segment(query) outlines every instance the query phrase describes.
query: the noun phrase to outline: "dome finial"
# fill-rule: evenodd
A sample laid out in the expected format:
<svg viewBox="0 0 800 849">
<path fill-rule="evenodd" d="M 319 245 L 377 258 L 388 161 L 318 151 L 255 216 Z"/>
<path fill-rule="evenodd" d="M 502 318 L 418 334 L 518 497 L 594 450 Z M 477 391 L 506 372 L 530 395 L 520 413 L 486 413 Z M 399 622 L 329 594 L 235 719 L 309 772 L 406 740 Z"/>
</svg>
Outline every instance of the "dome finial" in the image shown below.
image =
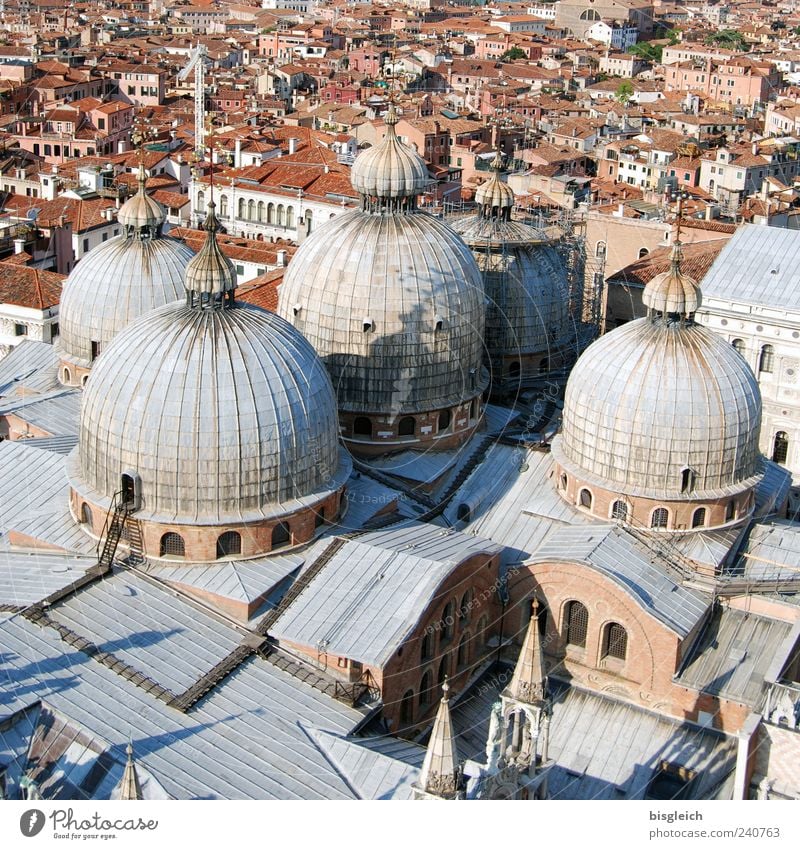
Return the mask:
<svg viewBox="0 0 800 849">
<path fill-rule="evenodd" d="M 187 265 L 185 283 L 188 305 L 200 309 L 216 309 L 229 308 L 234 305 L 234 291 L 237 285 L 237 277 L 235 267 L 229 258 L 224 255 L 217 241 L 216 234 L 221 227 L 215 213 L 215 204 L 212 199 L 207 205 L 208 212 L 204 225 L 207 235 L 201 250 Z"/>
<path fill-rule="evenodd" d="M 401 142 L 394 129 L 400 118 L 392 101 L 383 120 L 386 126 L 385 136 L 379 144 L 359 154 L 351 170 L 351 182 L 354 188 L 362 197 L 362 208 L 368 211 L 381 212 L 398 212 L 413 211 L 416 207 L 416 198 L 424 192 L 430 180 L 425 162 L 415 149 Z"/>
<path fill-rule="evenodd" d="M 475 200 L 478 207 L 479 215 L 484 218 L 501 218 L 505 220 L 510 220 L 511 212 L 515 202 L 514 193 L 510 186 L 501 180 L 501 175 L 503 162 L 498 130 L 495 146 L 495 156 L 492 162 L 492 176 L 478 187 L 475 194 Z"/>
</svg>

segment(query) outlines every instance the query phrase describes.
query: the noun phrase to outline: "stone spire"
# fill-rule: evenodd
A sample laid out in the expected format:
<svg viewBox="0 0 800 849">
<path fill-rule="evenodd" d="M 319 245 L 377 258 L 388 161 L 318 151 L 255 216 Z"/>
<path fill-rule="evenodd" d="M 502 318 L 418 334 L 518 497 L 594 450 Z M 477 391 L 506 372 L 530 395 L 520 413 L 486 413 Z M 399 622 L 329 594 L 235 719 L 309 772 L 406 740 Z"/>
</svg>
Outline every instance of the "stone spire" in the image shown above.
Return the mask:
<svg viewBox="0 0 800 849">
<path fill-rule="evenodd" d="M 458 795 L 460 779 L 459 760 L 449 705 L 449 685 L 446 678 L 442 688 L 442 696 L 429 741 L 426 754 L 416 787 L 418 798 L 433 797 L 452 799 Z"/>
<path fill-rule="evenodd" d="M 129 740 L 126 750 L 127 756 L 127 761 L 121 781 L 117 787 L 119 800 L 142 800 L 143 798 L 141 786 L 133 757 L 133 749 L 132 744 Z"/>
<path fill-rule="evenodd" d="M 539 600 L 533 599 L 533 610 L 523 646 L 519 655 L 511 683 L 503 694 L 507 698 L 521 703 L 534 704 L 541 703 L 546 699 L 547 689 L 547 676 L 545 670 L 544 659 L 539 631 Z"/>
<path fill-rule="evenodd" d="M 208 214 L 204 224 L 207 235 L 201 250 L 191 259 L 186 268 L 185 287 L 187 294 L 187 301 L 190 306 L 200 309 L 219 309 L 234 306 L 234 291 L 237 285 L 237 277 L 234 265 L 223 253 L 217 241 L 216 234 L 220 227 L 214 211 L 215 205 L 212 199 L 208 205 Z"/>
</svg>

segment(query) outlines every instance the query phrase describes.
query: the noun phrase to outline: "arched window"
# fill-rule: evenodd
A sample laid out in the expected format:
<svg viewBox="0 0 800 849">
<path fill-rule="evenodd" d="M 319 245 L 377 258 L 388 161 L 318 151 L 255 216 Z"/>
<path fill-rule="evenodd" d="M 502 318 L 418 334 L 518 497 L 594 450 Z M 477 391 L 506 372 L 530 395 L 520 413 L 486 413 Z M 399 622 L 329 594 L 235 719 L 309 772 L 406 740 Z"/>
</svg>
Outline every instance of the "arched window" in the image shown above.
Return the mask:
<svg viewBox="0 0 800 849">
<path fill-rule="evenodd" d="M 293 206 L 288 206 L 286 210 L 286 226 L 289 228 L 295 228 L 295 214 Z"/>
<path fill-rule="evenodd" d="M 88 504 L 84 503 L 81 508 L 81 523 L 88 525 L 91 527 L 93 526 L 93 517 L 91 509 Z"/>
<path fill-rule="evenodd" d="M 764 345 L 761 349 L 759 360 L 759 373 L 772 373 L 774 366 L 774 350 L 772 345 Z"/>
<path fill-rule="evenodd" d="M 257 221 L 263 223 L 265 220 L 265 205 L 263 201 L 259 201 L 257 207 Z"/>
<path fill-rule="evenodd" d="M 600 16 L 598 12 L 593 9 L 589 9 L 583 11 L 580 16 L 580 20 L 589 21 L 595 21 L 600 20 Z"/>
<path fill-rule="evenodd" d="M 200 211 L 204 211 L 205 207 L 205 195 L 203 191 L 199 191 L 197 194 L 197 209 Z"/>
<path fill-rule="evenodd" d="M 180 558 L 185 557 L 185 546 L 183 538 L 179 534 L 172 532 L 167 532 L 161 537 L 159 550 L 161 557 L 171 557 Z"/>
<path fill-rule="evenodd" d="M 411 436 L 415 435 L 416 425 L 416 420 L 412 416 L 407 416 L 399 420 L 398 429 L 398 436 Z"/>
<path fill-rule="evenodd" d="M 580 601 L 572 601 L 567 604 L 565 614 L 565 628 L 567 644 L 579 647 L 585 647 L 588 627 L 588 610 Z"/>
<path fill-rule="evenodd" d="M 217 540 L 216 549 L 216 554 L 217 558 L 241 554 L 241 536 L 238 532 L 232 531 L 227 531 L 220 535 Z"/>
<path fill-rule="evenodd" d="M 566 474 L 562 473 L 559 480 L 560 482 L 561 489 L 566 490 L 568 483 L 568 479 Z"/>
<path fill-rule="evenodd" d="M 461 503 L 457 509 L 457 521 L 469 522 L 471 518 L 471 509 L 467 504 Z"/>
<path fill-rule="evenodd" d="M 306 231 L 306 235 L 308 235 L 312 232 L 313 220 L 313 215 L 311 211 L 307 211 L 305 214 Z"/>
<path fill-rule="evenodd" d="M 454 631 L 456 608 L 456 604 L 454 600 L 450 600 L 444 608 L 442 616 L 442 636 L 441 638 L 442 642 L 450 640 L 452 638 Z"/>
<path fill-rule="evenodd" d="M 651 528 L 658 529 L 667 528 L 669 519 L 669 512 L 667 508 L 659 507 L 652 512 L 650 524 Z"/>
<path fill-rule="evenodd" d="M 440 412 L 438 419 L 438 431 L 442 432 L 446 431 L 449 427 L 451 423 L 451 412 L 448 410 L 444 410 Z"/>
<path fill-rule="evenodd" d="M 706 518 L 706 509 L 702 507 L 695 509 L 692 518 L 692 528 L 696 528 L 705 526 Z"/>
<path fill-rule="evenodd" d="M 469 634 L 465 633 L 461 638 L 458 646 L 456 664 L 458 670 L 460 670 L 467 666 L 469 661 L 468 655 L 469 643 Z"/>
<path fill-rule="evenodd" d="M 603 241 L 597 241 L 595 249 L 595 256 L 598 258 L 604 258 L 606 253 L 606 243 Z"/>
<path fill-rule="evenodd" d="M 638 254 L 638 258 L 643 258 L 649 254 L 649 249 L 643 247 L 639 250 Z"/>
<path fill-rule="evenodd" d="M 240 198 L 238 202 L 238 216 L 240 219 L 244 219 L 246 214 L 246 201 L 244 198 Z"/>
<path fill-rule="evenodd" d="M 220 197 L 220 217 L 228 217 L 229 211 L 228 203 L 228 199 L 227 195 L 223 194 Z"/>
<path fill-rule="evenodd" d="M 353 434 L 361 436 L 372 436 L 372 423 L 370 419 L 366 417 L 361 416 L 354 418 L 353 425 Z"/>
<path fill-rule="evenodd" d="M 271 541 L 272 549 L 288 545 L 291 539 L 291 532 L 288 523 L 280 523 L 273 528 Z"/>
<path fill-rule="evenodd" d="M 252 199 L 248 201 L 247 208 L 247 219 L 250 221 L 255 221 L 256 205 L 255 201 Z"/>
<path fill-rule="evenodd" d="M 433 656 L 433 633 L 427 630 L 422 639 L 421 646 L 421 660 L 425 661 Z"/>
<path fill-rule="evenodd" d="M 69 369 L 64 367 L 63 372 L 63 383 L 68 384 L 70 383 L 71 379 L 71 373 Z"/>
<path fill-rule="evenodd" d="M 271 224 L 275 224 L 275 207 L 274 203 L 270 202 L 267 208 L 267 223 Z"/>
<path fill-rule="evenodd" d="M 81 385 L 83 388 L 86 384 L 88 380 L 88 375 L 83 375 L 81 378 Z"/>
<path fill-rule="evenodd" d="M 521 371 L 521 367 L 520 362 L 514 360 L 509 366 L 508 373 L 510 377 L 514 378 L 519 377 Z"/>
<path fill-rule="evenodd" d="M 741 339 L 733 339 L 731 345 L 740 355 L 744 356 L 746 351 L 745 342 Z"/>
<path fill-rule="evenodd" d="M 402 697 L 400 708 L 400 721 L 403 727 L 410 725 L 413 721 L 414 690 L 407 690 Z"/>
<path fill-rule="evenodd" d="M 427 707 L 432 702 L 433 678 L 432 672 L 429 670 L 424 673 L 421 680 L 419 696 L 419 704 L 420 708 Z"/>
<path fill-rule="evenodd" d="M 463 595 L 460 601 L 458 611 L 458 618 L 459 622 L 462 627 L 469 621 L 472 607 L 473 605 L 473 595 L 471 590 L 467 590 Z"/>
<path fill-rule="evenodd" d="M 626 502 L 621 500 L 617 500 L 612 503 L 611 518 L 615 520 L 624 522 L 627 518 L 628 508 Z"/>
<path fill-rule="evenodd" d="M 689 468 L 684 468 L 681 473 L 681 493 L 689 493 L 695 488 L 695 474 L 693 470 Z"/>
<path fill-rule="evenodd" d="M 489 635 L 488 632 L 488 618 L 485 614 L 479 620 L 477 625 L 476 638 L 480 646 L 485 646 L 488 640 Z"/>
<path fill-rule="evenodd" d="M 609 623 L 605 626 L 602 647 L 602 658 L 611 657 L 625 661 L 627 650 L 627 633 L 624 627 L 618 623 Z"/>
<path fill-rule="evenodd" d="M 787 460 L 789 443 L 787 434 L 781 431 L 775 434 L 773 445 L 772 461 L 785 466 Z"/>
<path fill-rule="evenodd" d="M 732 500 L 727 503 L 726 510 L 725 521 L 732 521 L 735 516 L 735 500 Z"/>
<path fill-rule="evenodd" d="M 589 490 L 584 488 L 580 490 L 579 496 L 579 500 L 580 506 L 590 509 L 593 501 L 592 494 Z"/>
<path fill-rule="evenodd" d="M 279 226 L 285 226 L 286 222 L 285 215 L 285 208 L 283 204 L 279 204 L 277 208 L 277 222 Z"/>
<path fill-rule="evenodd" d="M 437 684 L 440 689 L 449 673 L 449 655 L 445 654 L 441 659 L 438 669 L 437 678 Z"/>
</svg>

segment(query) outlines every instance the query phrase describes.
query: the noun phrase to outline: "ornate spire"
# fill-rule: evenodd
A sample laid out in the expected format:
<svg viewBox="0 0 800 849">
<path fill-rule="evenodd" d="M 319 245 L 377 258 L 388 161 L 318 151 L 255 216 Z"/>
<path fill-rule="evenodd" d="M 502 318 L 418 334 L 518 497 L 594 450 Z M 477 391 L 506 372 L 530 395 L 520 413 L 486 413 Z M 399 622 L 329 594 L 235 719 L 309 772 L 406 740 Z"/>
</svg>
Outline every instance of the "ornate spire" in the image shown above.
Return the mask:
<svg viewBox="0 0 800 849">
<path fill-rule="evenodd" d="M 185 287 L 187 294 L 187 304 L 198 309 L 219 309 L 232 307 L 234 303 L 234 291 L 237 285 L 237 277 L 234 265 L 223 253 L 217 241 L 216 234 L 220 226 L 215 214 L 215 205 L 212 199 L 208 205 L 208 214 L 203 225 L 207 235 L 201 250 L 191 259 L 186 268 Z"/>
<path fill-rule="evenodd" d="M 362 209 L 376 212 L 413 210 L 416 205 L 416 198 L 424 192 L 430 180 L 425 162 L 415 150 L 401 142 L 396 134 L 395 127 L 399 120 L 395 104 L 391 103 L 384 119 L 387 128 L 385 136 L 380 143 L 360 154 L 351 169 L 351 182 L 354 188 L 362 197 Z"/>
<path fill-rule="evenodd" d="M 702 304 L 702 297 L 699 285 L 696 281 L 682 273 L 681 266 L 683 258 L 682 244 L 679 240 L 674 243 L 670 256 L 670 269 L 654 277 L 646 286 L 642 296 L 643 302 L 652 321 L 677 317 L 683 321 L 692 317 Z"/>
<path fill-rule="evenodd" d="M 130 740 L 126 748 L 127 760 L 121 781 L 117 786 L 119 800 L 142 800 L 143 798 L 141 786 L 133 757 L 133 750 L 132 743 Z"/>
<path fill-rule="evenodd" d="M 539 631 L 539 601 L 534 599 L 532 612 L 523 646 L 519 655 L 511 683 L 503 695 L 518 702 L 534 704 L 544 701 L 547 697 L 547 676 L 545 670 L 544 660 Z"/>
<path fill-rule="evenodd" d="M 431 734 L 422 768 L 418 780 L 418 789 L 424 793 L 447 799 L 453 799 L 458 794 L 460 779 L 459 760 L 449 706 L 449 685 L 446 677 L 442 687 L 442 696 Z"/>
<path fill-rule="evenodd" d="M 159 203 L 148 195 L 145 188 L 147 179 L 144 164 L 144 144 L 149 135 L 147 130 L 138 125 L 131 138 L 138 147 L 139 165 L 137 175 L 138 191 L 120 207 L 117 218 L 127 236 L 139 238 L 156 238 L 165 219 L 165 212 Z"/>
<path fill-rule="evenodd" d="M 499 133 L 496 148 L 495 157 L 492 163 L 493 175 L 478 187 L 475 194 L 475 199 L 480 215 L 486 218 L 502 218 L 509 221 L 515 200 L 513 191 L 509 185 L 501 180 L 500 176 L 502 169 L 502 155 L 499 143 Z"/>
</svg>

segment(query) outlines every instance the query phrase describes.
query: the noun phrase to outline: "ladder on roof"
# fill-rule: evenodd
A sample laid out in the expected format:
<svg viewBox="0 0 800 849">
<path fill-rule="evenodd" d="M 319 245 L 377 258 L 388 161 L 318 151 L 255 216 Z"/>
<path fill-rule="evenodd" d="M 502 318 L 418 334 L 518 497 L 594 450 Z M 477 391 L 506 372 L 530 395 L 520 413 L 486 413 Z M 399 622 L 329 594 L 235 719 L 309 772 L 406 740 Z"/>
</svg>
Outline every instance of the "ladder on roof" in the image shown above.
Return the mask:
<svg viewBox="0 0 800 849">
<path fill-rule="evenodd" d="M 101 538 L 97 545 L 98 557 L 98 564 L 104 571 L 110 568 L 116 553 L 119 542 L 124 528 L 130 505 L 123 497 L 123 492 L 116 492 L 112 500 L 111 509 L 108 514 Z"/>
</svg>

